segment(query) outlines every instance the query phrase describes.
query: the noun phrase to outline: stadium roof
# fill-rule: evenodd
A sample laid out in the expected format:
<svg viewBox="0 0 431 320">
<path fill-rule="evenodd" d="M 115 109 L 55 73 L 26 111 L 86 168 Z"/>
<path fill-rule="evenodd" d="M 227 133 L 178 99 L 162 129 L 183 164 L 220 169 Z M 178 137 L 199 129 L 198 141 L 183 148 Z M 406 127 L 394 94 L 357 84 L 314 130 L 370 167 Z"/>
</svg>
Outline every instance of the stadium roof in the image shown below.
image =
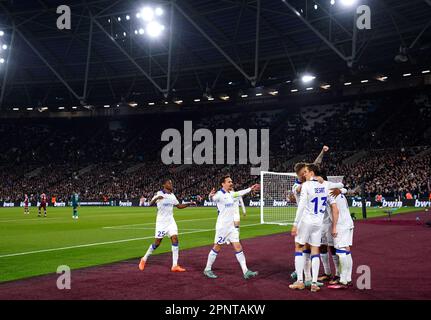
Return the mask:
<svg viewBox="0 0 431 320">
<path fill-rule="evenodd" d="M 0 81 L 2 85 L 0 107 L 4 109 L 20 106 L 98 105 L 115 104 L 121 101 L 150 101 L 168 96 L 174 99 L 201 98 L 204 92 L 208 95 L 253 87 L 274 85 L 297 79 L 303 72 L 312 72 L 321 81 L 342 81 L 346 78 L 389 72 L 418 72 L 431 67 L 431 0 L 375 0 L 357 2 L 370 5 L 372 30 L 359 30 L 353 27 L 356 6 L 344 6 L 337 0 L 332 5 L 330 0 L 262 0 L 179 0 L 175 1 L 147 0 L 84 0 L 71 2 L 72 30 L 58 30 L 56 8 L 68 1 L 41 0 L 21 1 L 0 1 L 0 27 L 4 34 L 0 41 L 9 47 L 1 53 L 5 60 L 0 66 Z M 146 6 L 160 7 L 164 12 L 157 18 L 165 27 L 160 37 L 150 38 L 144 20 L 136 15 Z M 400 47 L 405 49 L 398 58 L 409 60 L 398 64 L 394 59 L 400 52 Z"/>
</svg>

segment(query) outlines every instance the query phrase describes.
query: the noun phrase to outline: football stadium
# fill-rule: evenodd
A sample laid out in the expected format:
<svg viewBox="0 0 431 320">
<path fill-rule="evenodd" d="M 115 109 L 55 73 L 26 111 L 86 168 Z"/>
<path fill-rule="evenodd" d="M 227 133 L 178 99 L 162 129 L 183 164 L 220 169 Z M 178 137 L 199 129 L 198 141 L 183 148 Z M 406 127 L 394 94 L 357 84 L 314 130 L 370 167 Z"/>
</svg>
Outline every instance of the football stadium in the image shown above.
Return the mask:
<svg viewBox="0 0 431 320">
<path fill-rule="evenodd" d="M 431 300 L 431 248 L 428 244 L 431 234 L 431 6 L 430 0 L 142 0 L 16 1 L 0 1 L 0 300 L 115 300 L 224 301 L 225 307 L 232 301 L 311 300 Z"/>
</svg>

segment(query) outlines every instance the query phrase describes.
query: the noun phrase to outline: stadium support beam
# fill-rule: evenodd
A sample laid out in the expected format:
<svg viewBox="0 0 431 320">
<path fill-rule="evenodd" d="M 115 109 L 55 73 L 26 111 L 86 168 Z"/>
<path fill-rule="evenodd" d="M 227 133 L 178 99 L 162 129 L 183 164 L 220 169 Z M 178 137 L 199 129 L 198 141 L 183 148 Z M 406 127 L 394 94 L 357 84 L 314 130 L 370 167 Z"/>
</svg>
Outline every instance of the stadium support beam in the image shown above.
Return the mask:
<svg viewBox="0 0 431 320">
<path fill-rule="evenodd" d="M 87 57 L 85 75 L 84 85 L 83 94 L 83 100 L 85 101 L 87 100 L 88 88 L 88 79 L 90 66 L 91 58 L 92 47 L 93 31 L 93 22 L 90 20 L 89 36 L 88 45 Z M 92 16 L 91 12 L 89 12 L 90 17 Z"/>
<path fill-rule="evenodd" d="M 9 68 L 11 56 L 14 49 L 15 35 L 15 28 L 13 28 L 12 32 L 11 41 L 9 47 L 9 52 L 7 60 L 1 88 L 0 101 L 0 110 L 3 106 L 3 103 L 6 91 L 9 76 L 9 72 L 10 66 Z"/>
<path fill-rule="evenodd" d="M 66 81 L 56 70 L 44 57 L 39 51 L 27 38 L 20 30 L 18 27 L 13 28 L 16 32 L 21 38 L 43 62 L 51 71 L 58 79 L 68 90 L 77 100 L 81 101 L 82 99 L 73 89 Z"/>
<path fill-rule="evenodd" d="M 91 17 L 91 21 L 99 27 L 99 28 L 111 41 L 128 59 L 148 80 L 152 83 L 154 87 L 162 93 L 166 93 L 166 90 L 162 89 L 148 73 L 125 51 L 120 44 L 116 41 L 115 40 L 94 17 Z"/>
<path fill-rule="evenodd" d="M 358 36 L 357 31 L 358 30 L 356 24 L 357 16 L 356 11 L 353 15 L 353 25 L 352 44 L 352 54 L 348 62 L 347 62 L 349 67 L 352 68 L 355 61 L 357 57 L 357 40 Z"/>
<path fill-rule="evenodd" d="M 253 77 L 249 76 L 228 54 L 203 30 L 177 3 L 173 2 L 174 5 L 177 10 L 198 30 L 214 47 L 233 65 L 248 81 L 252 81 Z"/>
<path fill-rule="evenodd" d="M 323 35 L 306 19 L 286 0 L 282 0 L 282 1 L 299 19 L 314 33 L 331 49 L 342 59 L 347 62 L 349 61 L 349 58 L 344 55 L 340 50 L 336 48 L 334 44 L 331 42 Z"/>
<path fill-rule="evenodd" d="M 420 32 L 416 38 L 414 40 L 409 47 L 409 49 L 412 49 L 420 39 L 425 32 L 431 25 L 431 19 L 424 27 Z M 429 3 L 431 7 L 431 0 L 430 1 Z"/>
<path fill-rule="evenodd" d="M 168 61 L 167 80 L 167 84 L 166 88 L 165 98 L 167 98 L 171 90 L 171 85 L 172 65 L 172 59 L 173 39 L 173 29 L 174 11 L 174 7 L 173 2 L 171 2 L 170 9 L 170 17 L 169 36 L 169 40 L 168 57 Z"/>
<path fill-rule="evenodd" d="M 258 80 L 259 74 L 259 55 L 260 35 L 260 28 L 261 8 L 261 0 L 257 0 L 257 4 L 256 23 L 256 33 L 255 54 L 255 63 L 254 78 L 252 81 L 252 85 L 255 86 Z"/>
</svg>

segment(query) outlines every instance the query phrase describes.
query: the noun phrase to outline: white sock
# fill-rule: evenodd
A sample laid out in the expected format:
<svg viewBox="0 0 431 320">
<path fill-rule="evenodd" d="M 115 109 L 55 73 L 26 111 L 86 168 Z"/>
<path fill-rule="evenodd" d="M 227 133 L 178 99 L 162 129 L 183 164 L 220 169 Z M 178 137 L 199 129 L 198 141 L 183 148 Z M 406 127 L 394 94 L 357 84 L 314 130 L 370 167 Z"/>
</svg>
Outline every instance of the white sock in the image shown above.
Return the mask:
<svg viewBox="0 0 431 320">
<path fill-rule="evenodd" d="M 332 258 L 335 268 L 335 276 L 340 276 L 339 265 L 339 259 L 338 255 L 334 254 L 333 253 Z"/>
<path fill-rule="evenodd" d="M 312 273 L 312 282 L 315 283 L 317 282 L 319 273 L 320 264 L 320 260 L 319 256 L 321 255 L 314 255 L 311 257 Z"/>
<path fill-rule="evenodd" d="M 310 254 L 310 250 L 305 250 L 303 251 L 304 263 L 304 273 L 305 281 L 310 281 L 312 280 L 311 271 L 311 263 Z"/>
<path fill-rule="evenodd" d="M 179 251 L 178 243 L 177 245 L 172 245 L 172 255 L 173 263 L 172 265 L 173 267 L 178 265 L 178 261 Z"/>
<path fill-rule="evenodd" d="M 144 257 L 144 261 L 148 261 L 147 260 L 151 255 L 156 248 L 155 249 L 154 244 L 151 244 L 146 253 Z"/>
<path fill-rule="evenodd" d="M 302 282 L 303 282 L 304 263 L 304 257 L 302 252 L 296 252 L 295 255 L 295 266 L 297 277 L 297 281 Z"/>
<path fill-rule="evenodd" d="M 331 270 L 330 266 L 329 257 L 327 253 L 321 253 L 320 255 L 321 259 L 324 269 L 325 276 L 326 275 L 331 275 Z"/>
<path fill-rule="evenodd" d="M 209 254 L 208 257 L 207 264 L 205 270 L 206 271 L 208 271 L 212 269 L 212 266 L 216 259 L 218 253 L 212 249 Z"/>
<path fill-rule="evenodd" d="M 239 263 L 244 274 L 248 271 L 248 269 L 246 263 L 246 259 L 244 254 L 243 251 L 241 251 L 236 253 L 236 257 Z"/>
<path fill-rule="evenodd" d="M 346 271 L 346 278 L 347 282 L 351 282 L 352 281 L 352 277 L 353 261 L 351 253 L 349 251 L 349 254 L 347 254 L 347 259 L 346 259 L 348 267 L 348 269 Z"/>
<path fill-rule="evenodd" d="M 347 276 L 348 268 L 348 260 L 347 256 L 345 252 L 339 252 L 337 249 L 337 255 L 339 256 L 340 266 L 340 283 L 345 284 L 347 283 L 346 274 Z"/>
</svg>

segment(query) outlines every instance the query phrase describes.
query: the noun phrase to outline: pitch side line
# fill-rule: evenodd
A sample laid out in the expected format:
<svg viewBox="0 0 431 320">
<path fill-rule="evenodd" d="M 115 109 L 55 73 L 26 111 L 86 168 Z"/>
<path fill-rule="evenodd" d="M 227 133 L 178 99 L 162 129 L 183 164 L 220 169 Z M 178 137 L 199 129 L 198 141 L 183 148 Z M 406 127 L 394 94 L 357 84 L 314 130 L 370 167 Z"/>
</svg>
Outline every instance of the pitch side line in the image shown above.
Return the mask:
<svg viewBox="0 0 431 320">
<path fill-rule="evenodd" d="M 114 226 L 110 226 L 102 227 L 102 229 L 112 229 L 120 227 L 131 227 L 135 226 L 156 225 L 156 222 L 150 222 L 148 223 L 136 224 L 122 225 Z M 184 222 L 201 221 L 210 220 L 215 220 L 218 218 L 216 217 L 213 217 L 209 218 L 203 218 L 195 219 L 179 220 L 175 219 L 177 223 Z M 260 216 L 260 212 L 259 214 L 248 214 L 247 217 L 250 216 Z"/>
<path fill-rule="evenodd" d="M 143 240 L 154 239 L 154 236 L 150 236 L 148 237 L 144 237 L 127 239 L 112 241 L 88 244 L 73 246 L 57 248 L 39 250 L 26 252 L 17 253 L 2 255 L 0 255 L 0 258 L 5 258 L 9 257 L 29 255 L 33 254 L 49 252 L 59 251 L 80 248 L 98 246 L 112 244 L 128 242 Z M 193 231 L 181 233 L 179 234 L 181 235 L 199 233 L 214 231 L 214 228 L 210 229 L 205 229 L 198 231 Z M 253 226 L 262 225 L 259 223 L 253 224 L 245 225 L 241 226 L 241 228 L 251 227 Z"/>
<path fill-rule="evenodd" d="M 155 230 L 155 228 L 153 227 L 138 227 L 140 226 L 134 227 L 125 227 L 120 226 L 116 227 L 107 227 L 102 229 L 119 230 Z M 190 229 L 185 228 L 181 228 L 181 230 L 192 231 L 204 230 L 205 229 L 193 228 L 195 229 L 190 228 Z"/>
</svg>

